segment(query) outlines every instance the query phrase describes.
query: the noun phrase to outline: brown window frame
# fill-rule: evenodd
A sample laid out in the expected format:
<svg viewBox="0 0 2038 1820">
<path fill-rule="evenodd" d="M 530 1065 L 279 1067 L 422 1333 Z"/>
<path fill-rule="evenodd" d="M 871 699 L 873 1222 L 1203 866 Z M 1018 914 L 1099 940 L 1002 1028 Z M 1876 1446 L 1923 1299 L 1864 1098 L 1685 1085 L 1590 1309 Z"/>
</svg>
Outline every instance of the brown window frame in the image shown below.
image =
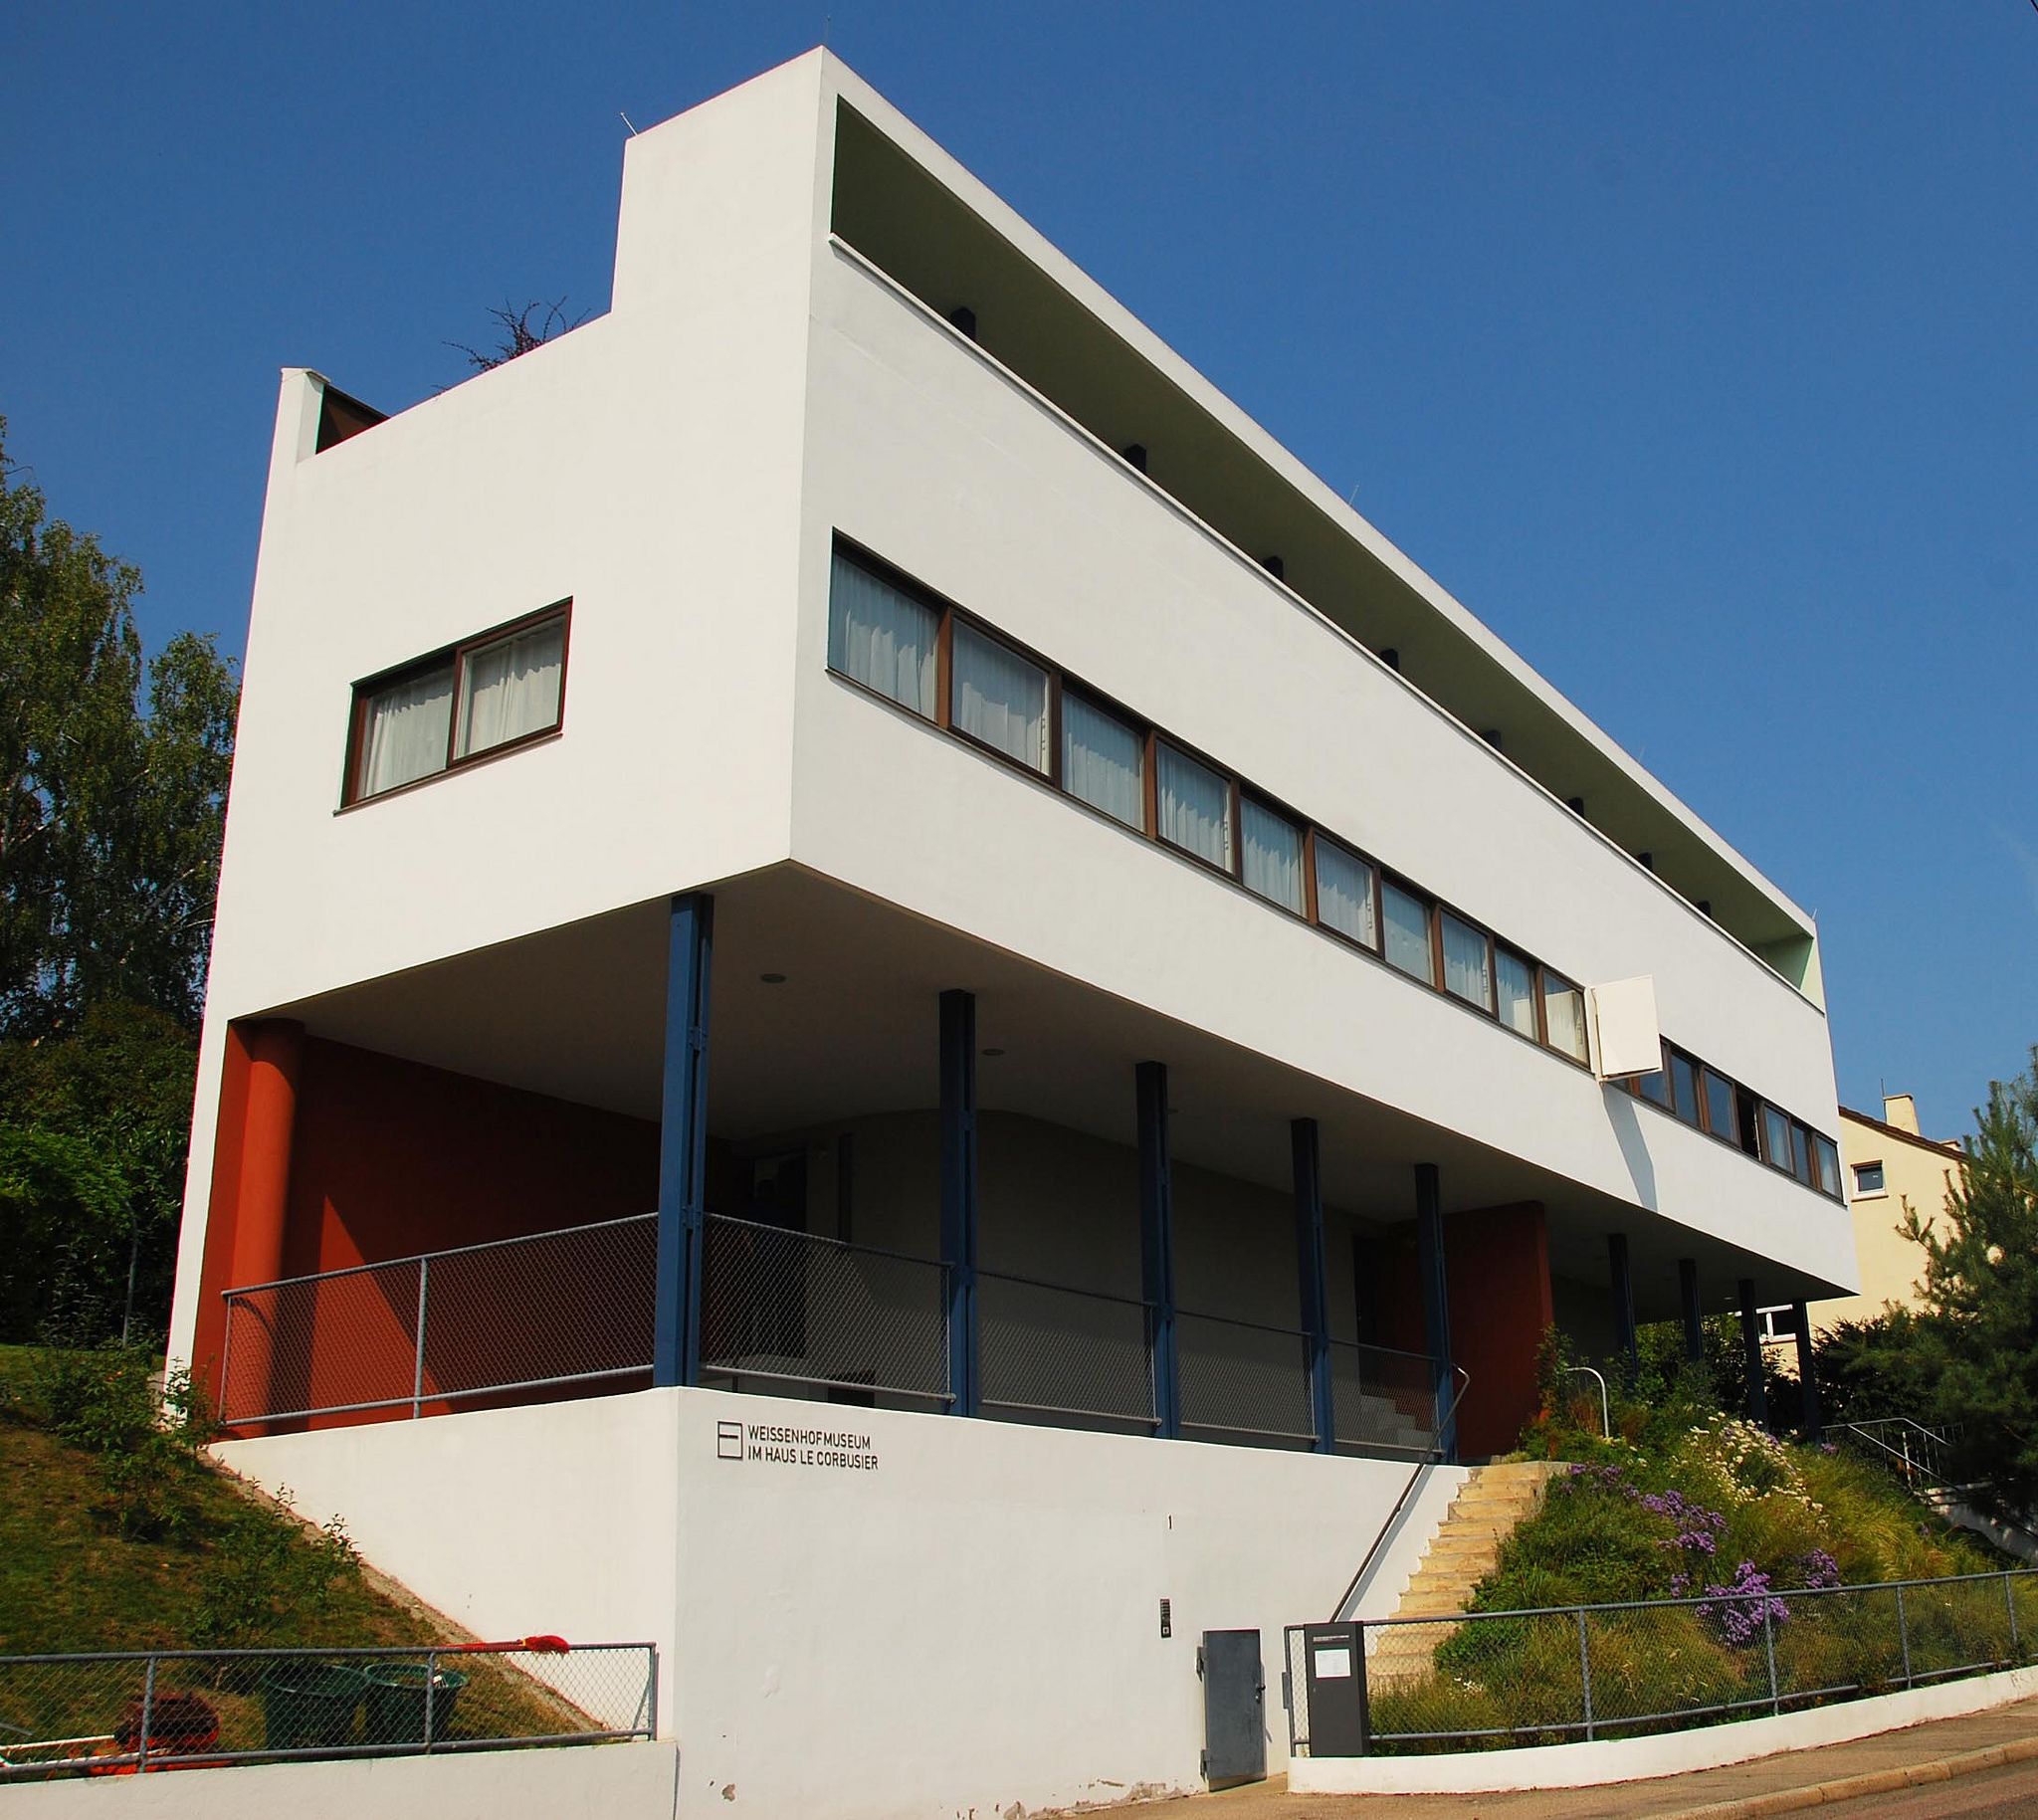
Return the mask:
<svg viewBox="0 0 2038 1820">
<path fill-rule="evenodd" d="M 563 733 L 569 672 L 573 597 L 568 597 L 353 683 L 340 799 L 341 810 L 384 801 L 452 774 L 555 737 Z M 467 662 L 476 654 L 511 638 L 524 635 L 554 620 L 562 627 L 557 712 L 550 723 L 466 754 L 457 754 Z M 451 668 L 451 692 L 445 759 L 437 769 L 366 795 L 359 788 L 369 708 L 381 693 L 442 668 Z"/>
<path fill-rule="evenodd" d="M 1331 939 L 1456 1004 L 1484 1014 L 1490 1023 L 1590 1075 L 1590 1034 L 1582 1057 L 1552 1042 L 1547 1004 L 1553 986 L 1582 997 L 1585 990 L 1573 976 L 1548 966 L 1475 918 L 1188 742 L 970 612 L 839 531 L 831 549 L 936 614 L 934 711 L 927 715 L 830 666 L 836 680 L 923 724 L 937 726 L 964 745 L 1104 820 L 1232 883 L 1259 904 L 1306 922 Z M 954 725 L 952 713 L 954 628 L 957 623 L 1038 668 L 1048 681 L 1047 767 L 1038 768 Z M 1642 1094 L 1638 1076 L 1617 1083 L 1625 1092 L 1760 1161 L 1770 1162 L 1765 1101 L 1692 1052 L 1665 1042 L 1658 1071 L 1665 1082 L 1661 1101 Z M 1131 824 L 1069 791 L 1063 758 L 1064 703 L 1070 692 L 1140 739 L 1142 820 Z M 1159 834 L 1158 758 L 1162 744 L 1210 772 L 1226 785 L 1230 838 L 1229 865 L 1219 864 Z M 1304 908 L 1300 911 L 1244 884 L 1244 805 L 1250 801 L 1301 830 Z M 1374 938 L 1370 944 L 1322 920 L 1318 849 L 1326 842 L 1365 870 L 1371 885 Z M 1447 987 L 1442 936 L 1447 915 L 1480 934 L 1486 942 L 1489 998 L 1483 1005 Z M 1415 901 L 1424 910 L 1429 974 L 1411 973 L 1387 956 L 1387 892 L 1391 887 Z M 1499 958 L 1503 951 L 1527 967 L 1531 975 L 1535 1029 L 1532 1037 L 1501 1020 L 1499 1005 Z M 370 680 L 383 687 L 444 660 L 451 650 L 472 649 L 544 618 L 541 612 Z M 1706 1082 L 1708 1074 L 1726 1083 L 1732 1095 L 1736 1129 L 1716 1130 Z M 1697 1104 L 1687 1115 L 1676 1088 L 1673 1054 L 1693 1070 Z M 1737 1127 L 1743 1105 L 1751 1109 L 1757 1148 L 1746 1150 Z M 1813 1187 L 1824 1193 L 1816 1143 L 1811 1143 Z M 1787 1124 L 1802 1126 L 1811 1141 L 1824 1135 L 1777 1107 Z M 524 742 L 520 738 L 462 762 L 475 762 Z M 1804 1183 L 1790 1158 L 1780 1172 Z M 544 612 L 570 609 L 570 600 Z"/>
</svg>

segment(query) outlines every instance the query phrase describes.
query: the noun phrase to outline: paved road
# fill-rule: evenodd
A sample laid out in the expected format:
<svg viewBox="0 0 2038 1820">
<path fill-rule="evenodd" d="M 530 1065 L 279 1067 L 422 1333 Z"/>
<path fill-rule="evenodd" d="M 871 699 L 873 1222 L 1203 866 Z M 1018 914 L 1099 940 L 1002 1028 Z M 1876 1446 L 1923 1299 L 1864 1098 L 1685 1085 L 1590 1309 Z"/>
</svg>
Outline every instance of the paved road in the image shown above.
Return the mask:
<svg viewBox="0 0 2038 1820">
<path fill-rule="evenodd" d="M 1710 1804 L 1782 1793 L 1853 1775 L 1888 1771 L 2038 1736 L 2038 1696 L 1966 1718 L 1934 1721 L 1841 1744 L 1784 1753 L 1757 1761 L 1608 1787 L 1522 1791 L 1493 1795 L 1335 1797 L 1288 1795 L 1284 1778 L 1232 1791 L 1161 1801 L 1126 1811 L 1157 1820 L 1638 1820 L 1647 1815 L 1666 1820 Z M 2009 1820 L 2026 1815 L 2038 1820 L 2038 1759 L 1885 1795 L 1821 1804 L 1816 1810 L 1864 1820 Z"/>
<path fill-rule="evenodd" d="M 1846 1820 L 2021 1820 L 2038 1815 L 2038 1762 L 2029 1762 L 1901 1791 L 1822 1805 L 1816 1812 L 1844 1816 Z"/>
</svg>

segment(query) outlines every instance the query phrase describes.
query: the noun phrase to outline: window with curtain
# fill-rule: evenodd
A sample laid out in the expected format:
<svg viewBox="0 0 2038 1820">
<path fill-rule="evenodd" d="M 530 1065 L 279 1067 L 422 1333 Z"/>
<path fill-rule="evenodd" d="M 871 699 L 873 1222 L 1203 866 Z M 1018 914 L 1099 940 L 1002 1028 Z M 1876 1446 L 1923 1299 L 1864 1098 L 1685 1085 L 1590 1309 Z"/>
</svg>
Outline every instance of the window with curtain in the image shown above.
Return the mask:
<svg viewBox="0 0 2038 1820">
<path fill-rule="evenodd" d="M 1799 1179 L 1807 1185 L 1815 1185 L 1809 1129 L 1801 1123 L 1793 1121 L 1791 1129 L 1793 1171 Z"/>
<path fill-rule="evenodd" d="M 446 768 L 454 688 L 454 664 L 450 661 L 387 686 L 367 698 L 361 709 L 360 744 L 352 798 L 370 797 Z"/>
<path fill-rule="evenodd" d="M 1761 1108 L 1764 1143 L 1763 1147 L 1764 1159 L 1780 1169 L 1791 1172 L 1793 1165 L 1790 1121 L 1786 1113 L 1774 1106 L 1764 1103 Z"/>
<path fill-rule="evenodd" d="M 831 581 L 828 661 L 830 668 L 931 720 L 935 715 L 937 612 L 862 566 L 839 549 L 835 553 Z"/>
<path fill-rule="evenodd" d="M 1823 1192 L 1835 1198 L 1844 1198 L 1838 1151 L 1834 1141 L 1814 1132 L 1812 1142 L 1818 1177 L 1817 1184 Z"/>
<path fill-rule="evenodd" d="M 554 621 L 475 649 L 461 663 L 461 700 L 454 756 L 463 758 L 558 724 L 564 653 L 564 621 Z"/>
<path fill-rule="evenodd" d="M 562 723 L 562 697 L 569 602 L 508 629 L 496 629 L 356 689 L 351 752 L 343 801 L 361 801 L 461 765 L 511 744 L 557 729 Z"/>
<path fill-rule="evenodd" d="M 952 636 L 951 723 L 961 731 L 1044 775 L 1049 769 L 1049 683 L 1044 669 L 957 619 Z"/>
<path fill-rule="evenodd" d="M 1453 995 L 1489 1010 L 1493 1008 L 1493 983 L 1487 934 L 1484 930 L 1449 911 L 1443 911 L 1441 917 L 1445 987 Z"/>
<path fill-rule="evenodd" d="M 1138 730 L 1076 693 L 1065 689 L 1062 700 L 1062 786 L 1068 793 L 1138 831 L 1144 829 L 1144 737 Z"/>
<path fill-rule="evenodd" d="M 1316 842 L 1317 914 L 1320 923 L 1368 948 L 1377 948 L 1379 942 L 1374 896 L 1374 873 L 1370 864 L 1319 833 Z"/>
<path fill-rule="evenodd" d="M 1231 785 L 1228 778 L 1164 742 L 1157 743 L 1156 782 L 1159 838 L 1228 872 L 1232 863 Z"/>
<path fill-rule="evenodd" d="M 1534 968 L 1527 959 L 1497 945 L 1495 951 L 1495 968 L 1498 1014 L 1503 1024 L 1531 1040 L 1537 1036 Z"/>
<path fill-rule="evenodd" d="M 1697 1065 L 1692 1058 L 1673 1049 L 1670 1055 L 1670 1072 L 1674 1111 L 1683 1121 L 1696 1126 L 1701 1123 Z"/>
<path fill-rule="evenodd" d="M 1392 883 L 1382 880 L 1384 935 L 1383 952 L 1386 959 L 1401 970 L 1434 985 L 1436 983 L 1429 925 L 1430 907 L 1424 900 Z"/>
<path fill-rule="evenodd" d="M 1304 841 L 1302 829 L 1287 818 L 1248 797 L 1241 807 L 1242 879 L 1247 888 L 1263 898 L 1301 915 L 1306 908 L 1303 865 Z"/>
<path fill-rule="evenodd" d="M 1543 998 L 1546 1038 L 1549 1047 L 1582 1063 L 1589 1063 L 1589 1040 L 1586 1027 L 1583 989 L 1545 969 L 1543 977 Z"/>
</svg>

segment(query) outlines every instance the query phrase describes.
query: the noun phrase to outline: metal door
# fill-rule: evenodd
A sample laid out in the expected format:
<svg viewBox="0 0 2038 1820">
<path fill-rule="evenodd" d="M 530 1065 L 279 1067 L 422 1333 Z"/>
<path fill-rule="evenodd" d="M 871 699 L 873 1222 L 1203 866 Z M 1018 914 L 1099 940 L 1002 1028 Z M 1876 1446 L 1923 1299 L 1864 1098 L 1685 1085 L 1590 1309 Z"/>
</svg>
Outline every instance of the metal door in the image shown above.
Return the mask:
<svg viewBox="0 0 2038 1820">
<path fill-rule="evenodd" d="M 1266 1776 L 1266 1742 L 1260 1633 L 1256 1630 L 1204 1631 L 1198 1654 L 1198 1670 L 1203 1682 L 1205 1736 L 1202 1772 L 1212 1789 L 1262 1779 Z"/>
</svg>

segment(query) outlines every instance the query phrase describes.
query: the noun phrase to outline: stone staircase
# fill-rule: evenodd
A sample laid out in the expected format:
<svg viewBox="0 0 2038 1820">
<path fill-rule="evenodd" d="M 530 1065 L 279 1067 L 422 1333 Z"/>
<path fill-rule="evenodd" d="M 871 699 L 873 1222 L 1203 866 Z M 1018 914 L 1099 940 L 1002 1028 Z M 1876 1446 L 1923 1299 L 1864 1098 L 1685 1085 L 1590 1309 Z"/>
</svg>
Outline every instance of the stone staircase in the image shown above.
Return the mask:
<svg viewBox="0 0 2038 1820">
<path fill-rule="evenodd" d="M 1474 1467 L 1432 1538 L 1393 1615 L 1397 1618 L 1448 1618 L 1463 1612 L 1476 1584 L 1497 1566 L 1502 1544 L 1539 1505 L 1549 1480 L 1571 1470 L 1561 1462 L 1525 1462 Z M 1389 1627 L 1367 1633 L 1366 1677 L 1370 1687 L 1389 1687 L 1420 1679 L 1430 1672 L 1434 1650 L 1460 1626 L 1440 1623 Z"/>
</svg>

